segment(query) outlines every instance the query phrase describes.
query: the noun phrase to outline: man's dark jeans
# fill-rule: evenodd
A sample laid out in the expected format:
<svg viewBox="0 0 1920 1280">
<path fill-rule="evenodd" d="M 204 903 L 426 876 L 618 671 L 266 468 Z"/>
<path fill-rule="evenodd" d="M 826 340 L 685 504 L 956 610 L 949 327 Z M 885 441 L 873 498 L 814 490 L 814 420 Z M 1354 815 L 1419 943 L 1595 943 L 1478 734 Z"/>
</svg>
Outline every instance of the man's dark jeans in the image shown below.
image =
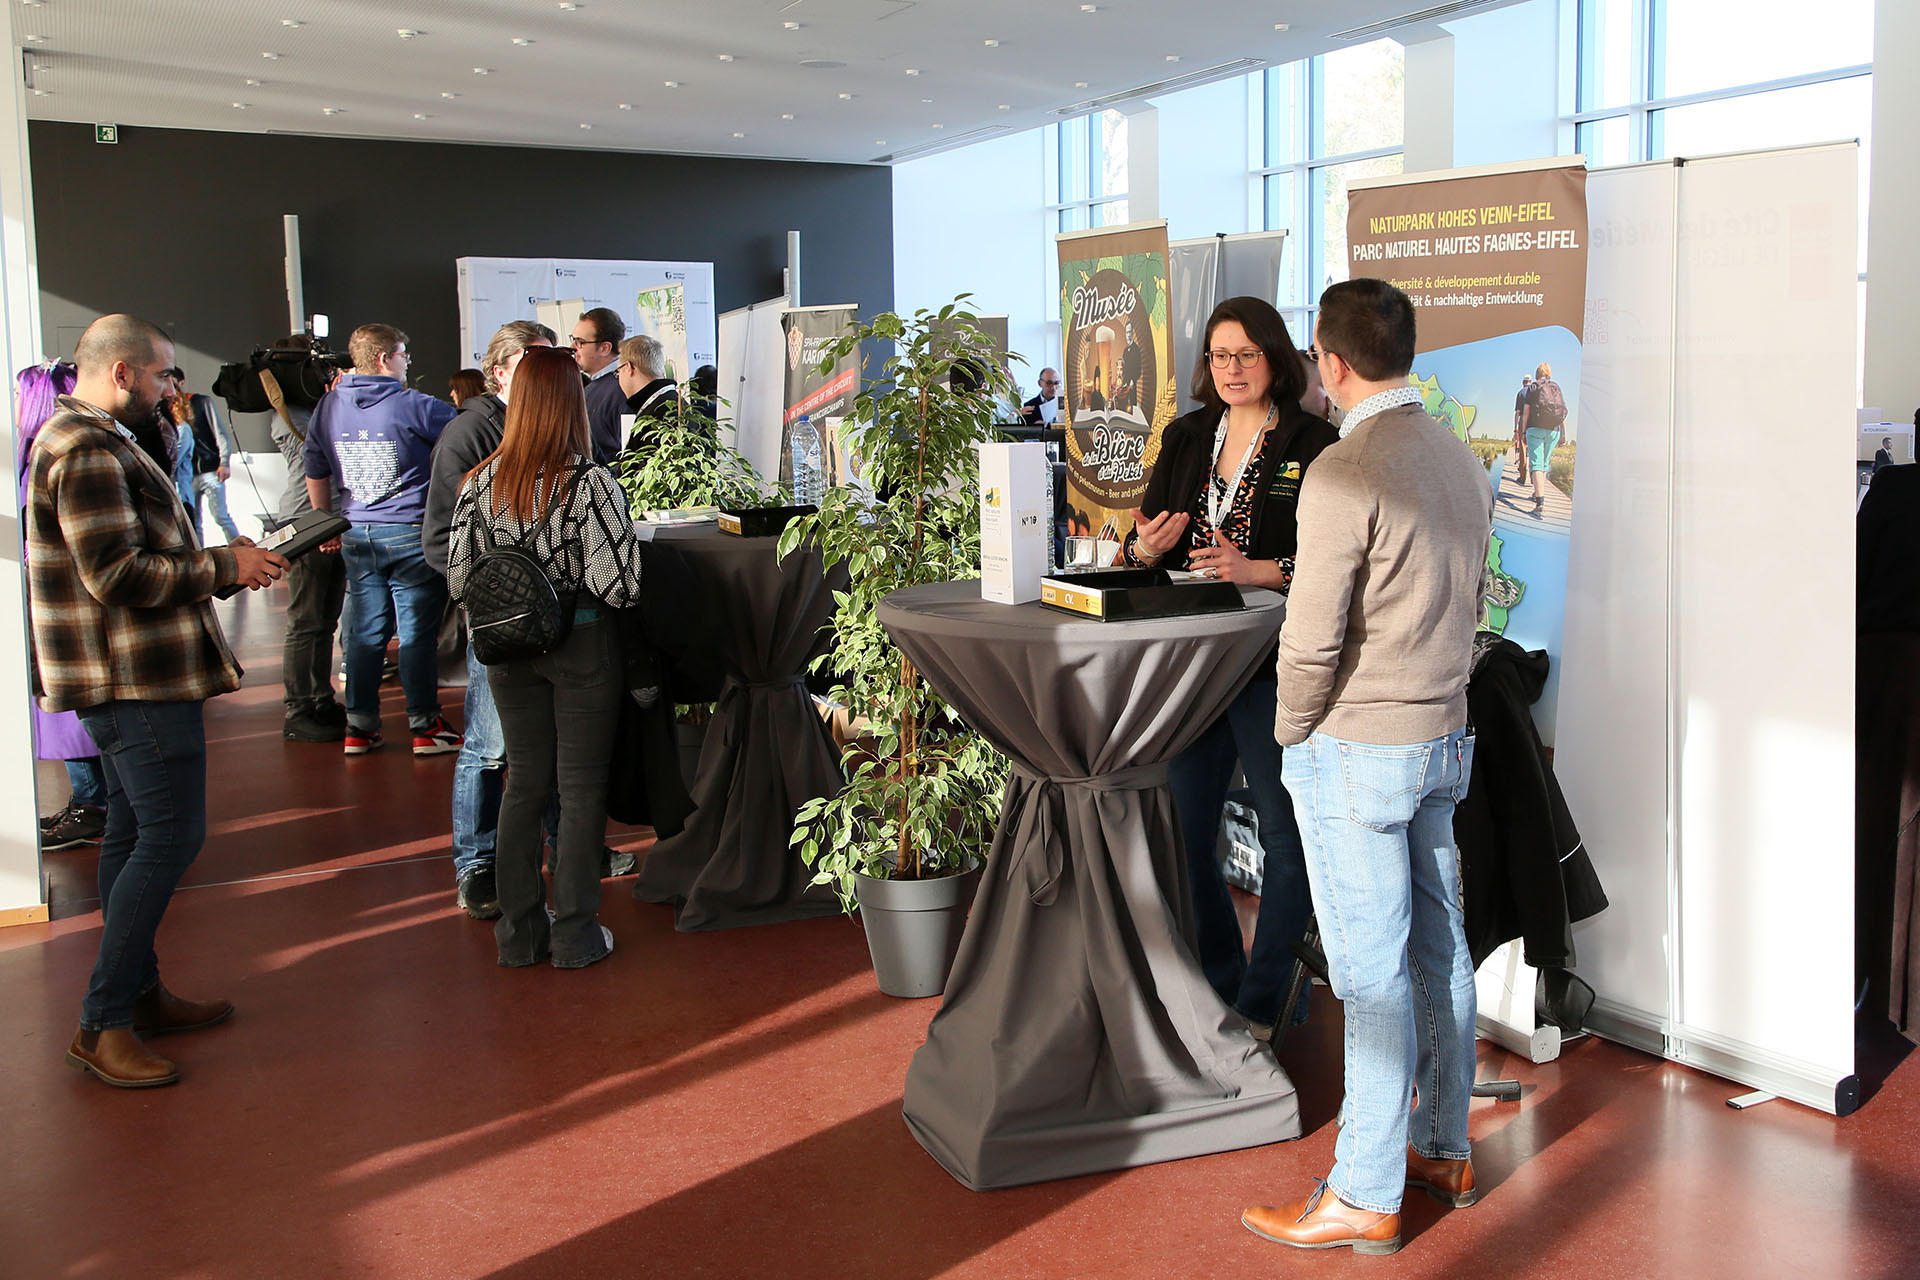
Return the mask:
<svg viewBox="0 0 1920 1280">
<path fill-rule="evenodd" d="M 107 818 L 99 858 L 102 929 L 97 960 L 82 1007 L 81 1027 L 92 1030 L 130 1027 L 137 997 L 160 982 L 153 940 L 177 882 L 199 852 L 205 836 L 206 752 L 202 700 L 179 702 L 115 701 L 79 711 L 81 722 L 100 749 L 107 786 Z"/>
<path fill-rule="evenodd" d="M 346 571 L 341 554 L 314 551 L 292 562 L 285 577 L 290 589 L 283 657 L 286 714 L 291 715 L 328 707 L 336 701 L 332 676 L 334 661 L 333 639 L 341 614 L 346 592 Z"/>
</svg>

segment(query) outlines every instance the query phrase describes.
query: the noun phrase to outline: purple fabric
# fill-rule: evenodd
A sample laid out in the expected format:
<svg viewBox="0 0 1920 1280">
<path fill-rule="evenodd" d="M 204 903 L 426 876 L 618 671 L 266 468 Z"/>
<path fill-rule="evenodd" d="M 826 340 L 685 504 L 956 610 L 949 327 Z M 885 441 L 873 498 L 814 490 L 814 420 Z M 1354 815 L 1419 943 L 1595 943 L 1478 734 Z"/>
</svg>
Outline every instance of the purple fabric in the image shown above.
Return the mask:
<svg viewBox="0 0 1920 1280">
<path fill-rule="evenodd" d="M 35 365 L 21 371 L 16 378 L 16 412 L 20 428 L 17 466 L 19 506 L 24 510 L 27 503 L 30 476 L 28 464 L 31 447 L 37 433 L 53 413 L 57 396 L 73 392 L 77 374 L 73 365 L 61 363 L 52 366 Z M 33 719 L 36 758 L 48 760 L 80 759 L 98 756 L 98 749 L 72 712 L 50 713 L 42 710 L 29 698 Z"/>
</svg>

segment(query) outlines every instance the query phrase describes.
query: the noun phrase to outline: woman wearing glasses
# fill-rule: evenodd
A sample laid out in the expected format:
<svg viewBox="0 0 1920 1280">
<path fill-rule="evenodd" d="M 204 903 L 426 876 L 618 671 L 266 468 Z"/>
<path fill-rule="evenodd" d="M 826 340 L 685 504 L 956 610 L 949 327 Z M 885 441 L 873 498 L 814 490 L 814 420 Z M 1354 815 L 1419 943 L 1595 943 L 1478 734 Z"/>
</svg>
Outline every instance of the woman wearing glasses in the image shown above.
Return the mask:
<svg viewBox="0 0 1920 1280">
<path fill-rule="evenodd" d="M 1319 453 L 1339 438 L 1333 426 L 1299 407 L 1306 384 L 1305 365 L 1279 314 L 1265 301 L 1245 296 L 1224 300 L 1211 314 L 1190 391 L 1203 407 L 1169 424 L 1124 551 L 1127 565 L 1195 570 L 1211 578 L 1284 592 L 1290 587 L 1296 543 L 1296 506 L 1302 476 Z M 1311 908 L 1302 849 L 1292 806 L 1280 779 L 1281 752 L 1274 739 L 1275 673 L 1270 659 L 1218 720 L 1171 764 L 1170 781 L 1185 848 L 1196 913 L 1198 957 L 1212 987 L 1264 1037 L 1278 1019 L 1292 960 L 1292 944 L 1302 935 Z M 1238 918 L 1214 853 L 1225 795 L 1237 760 L 1251 789 L 1263 852 L 1263 887 L 1251 959 L 1244 950 Z"/>
</svg>

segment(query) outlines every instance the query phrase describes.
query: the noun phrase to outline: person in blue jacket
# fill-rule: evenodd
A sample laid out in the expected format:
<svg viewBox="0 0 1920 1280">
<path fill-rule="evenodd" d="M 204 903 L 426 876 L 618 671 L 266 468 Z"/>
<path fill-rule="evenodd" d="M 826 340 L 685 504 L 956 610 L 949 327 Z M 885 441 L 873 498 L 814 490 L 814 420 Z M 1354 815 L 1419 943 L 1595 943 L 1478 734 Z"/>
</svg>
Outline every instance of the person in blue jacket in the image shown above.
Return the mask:
<svg viewBox="0 0 1920 1280">
<path fill-rule="evenodd" d="M 379 692 L 386 645 L 398 627 L 400 676 L 415 755 L 455 753 L 463 739 L 440 715 L 436 640 L 448 597 L 445 580 L 426 559 L 421 537 L 434 445 L 456 412 L 450 404 L 406 386 L 408 336 L 392 326 L 370 323 L 355 330 L 348 344 L 354 366 L 314 408 L 302 458 L 309 496 L 316 510 L 331 510 L 337 485 L 341 514 L 353 525 L 340 541 L 351 605 L 346 641 L 346 755 L 360 755 L 381 747 Z"/>
</svg>

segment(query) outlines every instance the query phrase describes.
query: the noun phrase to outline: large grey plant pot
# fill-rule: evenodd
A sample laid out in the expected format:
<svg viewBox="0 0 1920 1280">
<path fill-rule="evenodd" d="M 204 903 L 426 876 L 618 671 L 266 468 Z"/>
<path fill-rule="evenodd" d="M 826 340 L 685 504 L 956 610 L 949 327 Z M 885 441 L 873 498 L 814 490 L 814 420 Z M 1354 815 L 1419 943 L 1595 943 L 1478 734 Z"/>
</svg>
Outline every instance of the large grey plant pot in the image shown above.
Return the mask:
<svg viewBox="0 0 1920 1280">
<path fill-rule="evenodd" d="M 856 894 L 880 990 L 885 994 L 905 998 L 923 998 L 942 994 L 980 877 L 978 864 L 964 873 L 930 880 L 887 880 L 857 874 Z"/>
</svg>

